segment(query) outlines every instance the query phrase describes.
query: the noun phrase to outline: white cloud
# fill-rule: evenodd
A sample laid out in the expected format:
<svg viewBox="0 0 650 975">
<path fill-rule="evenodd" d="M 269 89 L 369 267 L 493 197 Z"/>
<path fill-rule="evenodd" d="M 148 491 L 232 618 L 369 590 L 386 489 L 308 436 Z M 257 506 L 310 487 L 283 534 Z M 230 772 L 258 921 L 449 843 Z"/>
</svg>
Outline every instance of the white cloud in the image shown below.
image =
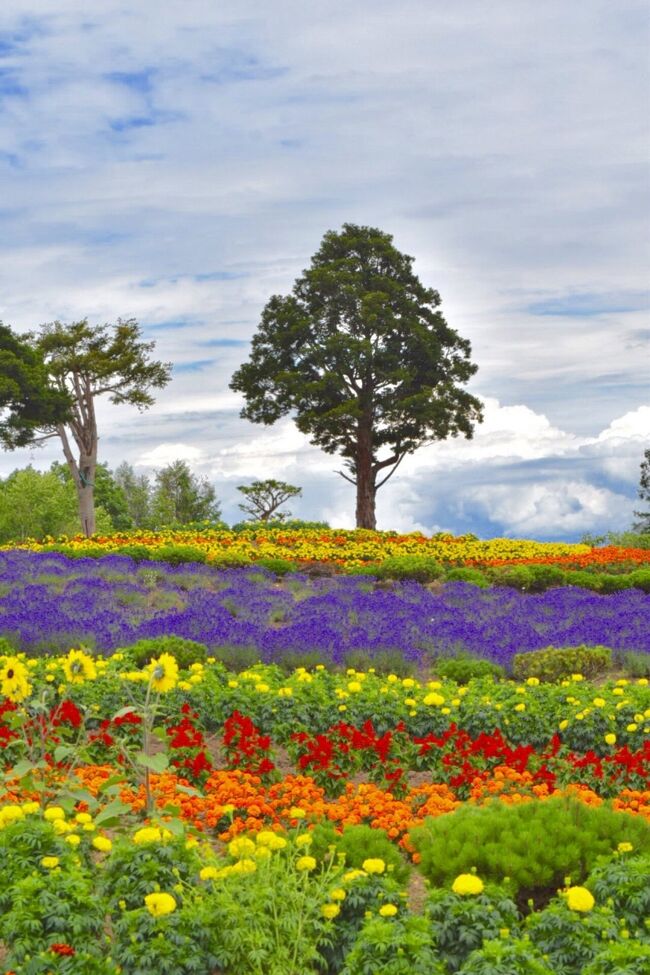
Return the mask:
<svg viewBox="0 0 650 975">
<path fill-rule="evenodd" d="M 167 465 L 177 460 L 182 460 L 192 464 L 199 463 L 203 458 L 203 451 L 196 447 L 181 443 L 162 443 L 155 448 L 145 453 L 135 462 L 136 466 L 158 467 Z"/>
</svg>

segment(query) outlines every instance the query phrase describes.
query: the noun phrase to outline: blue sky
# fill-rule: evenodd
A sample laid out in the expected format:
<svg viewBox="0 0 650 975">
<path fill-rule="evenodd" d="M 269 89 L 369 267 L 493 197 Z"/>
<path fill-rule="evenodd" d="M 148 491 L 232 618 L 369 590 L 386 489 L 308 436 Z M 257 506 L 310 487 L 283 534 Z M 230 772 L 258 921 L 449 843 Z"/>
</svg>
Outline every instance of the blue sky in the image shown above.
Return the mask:
<svg viewBox="0 0 650 975">
<path fill-rule="evenodd" d="M 227 389 L 271 294 L 288 292 L 326 232 L 347 221 L 379 226 L 409 255 L 423 283 L 440 291 L 449 323 L 471 341 L 478 368 L 471 390 L 486 401 L 486 420 L 471 443 L 452 441 L 418 450 L 379 494 L 380 527 L 567 538 L 626 527 L 632 518 L 643 451 L 650 441 L 648 74 L 649 11 L 645 2 L 501 0 L 424 0 L 299 3 L 195 0 L 83 3 L 73 0 L 4 0 L 0 14 L 0 318 L 21 330 L 54 319 L 138 317 L 161 357 L 176 364 L 174 380 L 146 415 L 106 406 L 101 410 L 101 457 L 114 466 L 125 458 L 149 471 L 179 456 L 214 481 L 229 521 L 238 518 L 236 485 L 274 473 L 304 487 L 294 513 L 350 526 L 354 509 L 353 489 L 335 473 L 338 461 L 311 447 L 288 419 L 268 429 L 239 419 L 240 401 Z M 0 455 L 0 474 L 28 462 L 44 467 L 57 455 L 53 447 Z"/>
</svg>

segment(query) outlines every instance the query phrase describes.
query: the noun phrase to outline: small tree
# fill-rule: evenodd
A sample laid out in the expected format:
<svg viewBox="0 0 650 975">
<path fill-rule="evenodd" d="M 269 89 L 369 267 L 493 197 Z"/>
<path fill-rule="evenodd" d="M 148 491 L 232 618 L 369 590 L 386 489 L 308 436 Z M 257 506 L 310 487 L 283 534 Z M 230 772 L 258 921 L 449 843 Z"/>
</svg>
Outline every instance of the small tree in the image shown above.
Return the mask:
<svg viewBox="0 0 650 975">
<path fill-rule="evenodd" d="M 148 528 L 151 524 L 152 514 L 151 510 L 152 494 L 152 488 L 150 480 L 146 474 L 136 474 L 132 465 L 125 461 L 116 468 L 114 476 L 116 484 L 124 492 L 128 513 L 134 527 L 139 528 Z"/>
<path fill-rule="evenodd" d="M 132 404 L 141 411 L 152 405 L 154 400 L 150 390 L 164 387 L 170 381 L 171 365 L 149 359 L 155 344 L 140 341 L 141 331 L 135 319 L 118 320 L 116 324 L 92 326 L 85 319 L 68 325 L 56 322 L 42 326 L 39 333 L 28 336 L 30 344 L 45 364 L 51 389 L 71 403 L 66 421 L 46 425 L 43 434 L 32 437 L 35 441 L 58 435 L 76 489 L 82 529 L 87 536 L 95 532 L 95 515 L 94 494 L 99 438 L 96 416 L 96 401 L 105 394 L 113 404 Z"/>
<path fill-rule="evenodd" d="M 220 517 L 220 506 L 216 499 L 215 488 L 204 478 L 200 478 L 193 474 L 185 461 L 179 460 L 156 472 L 152 506 L 153 519 L 157 527 L 174 524 L 186 524 L 198 521 L 218 521 Z"/>
<path fill-rule="evenodd" d="M 650 506 L 650 447 L 644 451 L 644 459 L 641 464 L 640 471 L 640 485 L 638 491 L 639 498 Z M 642 533 L 650 533 L 650 507 L 645 511 L 635 511 L 634 514 L 640 520 L 633 525 L 633 530 Z"/>
<path fill-rule="evenodd" d="M 376 492 L 392 476 L 404 457 L 424 444 L 456 435 L 472 436 L 474 423 L 482 421 L 482 403 L 461 388 L 478 369 L 470 360 L 470 343 L 449 327 L 441 312 L 438 292 L 424 287 L 412 271 L 412 258 L 399 252 L 393 245 L 391 236 L 374 228 L 345 224 L 341 233 L 327 232 L 308 269 L 296 281 L 290 296 L 272 296 L 263 310 L 260 326 L 253 339 L 250 360 L 236 371 L 229 386 L 246 397 L 242 417 L 269 425 L 293 411 L 297 427 L 326 452 L 342 454 L 348 473 L 338 472 L 356 487 L 356 526 L 374 529 Z"/>
<path fill-rule="evenodd" d="M 302 489 L 281 481 L 273 479 L 267 479 L 262 481 L 258 480 L 249 485 L 241 485 L 236 488 L 246 497 L 246 502 L 239 504 L 239 508 L 250 516 L 251 520 L 266 522 L 271 520 L 283 521 L 291 515 L 290 511 L 279 512 L 278 509 L 291 498 L 301 495 Z"/>
</svg>

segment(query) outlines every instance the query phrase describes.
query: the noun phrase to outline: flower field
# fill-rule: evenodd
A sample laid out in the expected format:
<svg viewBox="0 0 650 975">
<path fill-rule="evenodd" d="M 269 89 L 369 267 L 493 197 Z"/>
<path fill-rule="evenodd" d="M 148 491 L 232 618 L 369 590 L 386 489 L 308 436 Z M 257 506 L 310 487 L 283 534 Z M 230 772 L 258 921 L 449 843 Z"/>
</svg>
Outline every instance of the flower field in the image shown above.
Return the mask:
<svg viewBox="0 0 650 975">
<path fill-rule="evenodd" d="M 648 551 L 369 533 L 267 532 L 79 540 L 0 551 L 0 971 L 17 975 L 144 975 L 418 975 L 646 974 L 650 966 L 650 728 Z M 223 565 L 227 548 L 243 561 Z M 291 561 L 272 572 L 271 559 Z"/>
</svg>

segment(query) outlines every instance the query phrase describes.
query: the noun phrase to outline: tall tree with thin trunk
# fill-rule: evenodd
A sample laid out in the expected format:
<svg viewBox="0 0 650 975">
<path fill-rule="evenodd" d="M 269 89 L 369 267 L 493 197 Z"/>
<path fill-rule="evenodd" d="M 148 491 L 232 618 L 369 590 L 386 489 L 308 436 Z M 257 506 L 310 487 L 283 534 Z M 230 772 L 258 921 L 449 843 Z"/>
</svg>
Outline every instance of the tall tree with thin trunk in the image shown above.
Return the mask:
<svg viewBox="0 0 650 975">
<path fill-rule="evenodd" d="M 249 485 L 241 485 L 236 488 L 246 497 L 245 503 L 240 503 L 239 508 L 249 515 L 251 520 L 265 522 L 273 521 L 278 522 L 284 521 L 291 515 L 290 511 L 279 512 L 279 508 L 290 499 L 301 495 L 302 489 L 284 482 L 272 479 L 254 481 Z"/>
<path fill-rule="evenodd" d="M 95 505 L 94 494 L 99 438 L 95 405 L 100 397 L 107 396 L 112 404 L 132 404 L 142 411 L 155 402 L 150 390 L 164 387 L 170 381 L 171 365 L 150 359 L 155 343 L 141 341 L 141 329 L 134 319 L 118 319 L 117 323 L 93 326 L 86 319 L 70 324 L 56 322 L 44 325 L 38 331 L 25 337 L 45 364 L 50 387 L 61 396 L 66 396 L 71 404 L 66 420 L 47 426 L 32 438 L 35 443 L 51 437 L 58 437 L 76 489 L 82 530 L 87 536 L 95 532 Z"/>
<path fill-rule="evenodd" d="M 291 412 L 299 429 L 327 453 L 341 453 L 347 472 L 338 472 L 356 487 L 356 527 L 376 528 L 376 492 L 391 477 L 405 456 L 427 443 L 457 435 L 472 436 L 474 424 L 482 420 L 482 403 L 462 388 L 478 369 L 470 360 L 470 343 L 449 327 L 439 308 L 439 292 L 424 287 L 412 270 L 413 259 L 394 248 L 391 236 L 375 228 L 345 224 L 341 232 L 327 232 L 308 269 L 297 279 L 290 295 L 270 297 L 253 340 L 250 359 L 236 371 L 229 386 L 246 397 L 242 417 L 269 425 Z"/>
</svg>

